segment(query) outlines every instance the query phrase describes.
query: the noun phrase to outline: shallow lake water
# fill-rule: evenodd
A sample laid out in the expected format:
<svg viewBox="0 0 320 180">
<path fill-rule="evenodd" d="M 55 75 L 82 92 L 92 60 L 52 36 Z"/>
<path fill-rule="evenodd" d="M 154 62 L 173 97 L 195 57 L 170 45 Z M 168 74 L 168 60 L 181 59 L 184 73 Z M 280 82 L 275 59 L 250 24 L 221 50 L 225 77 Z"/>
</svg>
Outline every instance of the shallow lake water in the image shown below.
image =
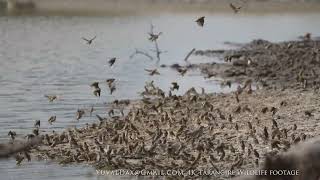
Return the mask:
<svg viewBox="0 0 320 180">
<path fill-rule="evenodd" d="M 108 16 L 90 17 L 68 16 L 0 16 L 0 141 L 4 142 L 9 139 L 7 135 L 9 130 L 15 130 L 20 137 L 31 132 L 35 120 L 41 119 L 41 130 L 47 132 L 57 131 L 74 126 L 81 127 L 88 123 L 97 122 L 97 118 L 86 116 L 79 121 L 75 120 L 75 113 L 78 108 L 90 108 L 93 104 L 97 110 L 93 113 L 102 115 L 106 113 L 104 103 L 123 98 L 137 99 L 146 81 L 154 80 L 156 85 L 161 87 L 167 92 L 172 81 L 177 81 L 180 85 L 179 95 L 183 93 L 188 89 L 194 86 L 198 91 L 202 87 L 208 92 L 214 92 L 231 91 L 227 88 L 220 88 L 220 83 L 212 79 L 204 79 L 197 70 L 192 70 L 182 77 L 169 68 L 159 68 L 161 75 L 150 77 L 143 69 L 148 68 L 157 68 L 156 63 L 142 56 L 137 56 L 131 59 L 128 57 L 134 52 L 136 48 L 147 51 L 153 48 L 153 44 L 147 39 L 150 28 L 150 23 L 154 24 L 156 32 L 163 32 L 159 39 L 159 46 L 165 53 L 161 54 L 160 64 L 186 63 L 182 60 L 192 48 L 201 49 L 222 49 L 233 48 L 223 43 L 228 42 L 246 43 L 259 38 L 275 42 L 295 39 L 300 35 L 309 32 L 316 36 L 320 36 L 320 14 L 302 14 L 248 15 L 220 14 L 204 14 L 207 18 L 203 29 L 195 24 L 195 19 L 203 14 L 171 14 L 135 16 Z M 86 165 L 79 165 L 61 166 L 52 162 L 37 161 L 23 162 L 21 166 L 16 166 L 14 159 L 0 160 L 0 179 L 78 179 L 115 179 L 109 177 L 97 176 L 94 169 Z M 94 81 L 101 81 L 102 96 L 98 98 L 94 97 L 89 86 Z M 117 90 L 111 96 L 104 82 L 108 78 L 116 78 Z M 191 56 L 189 60 L 193 63 L 216 61 L 214 58 Z M 47 94 L 59 94 L 60 99 L 51 103 L 43 96 Z M 98 36 L 91 45 L 86 44 L 81 38 L 88 37 Z M 117 61 L 113 67 L 108 66 L 107 59 L 111 57 L 118 57 Z M 51 127 L 47 121 L 51 115 L 57 115 L 57 120 Z"/>
</svg>

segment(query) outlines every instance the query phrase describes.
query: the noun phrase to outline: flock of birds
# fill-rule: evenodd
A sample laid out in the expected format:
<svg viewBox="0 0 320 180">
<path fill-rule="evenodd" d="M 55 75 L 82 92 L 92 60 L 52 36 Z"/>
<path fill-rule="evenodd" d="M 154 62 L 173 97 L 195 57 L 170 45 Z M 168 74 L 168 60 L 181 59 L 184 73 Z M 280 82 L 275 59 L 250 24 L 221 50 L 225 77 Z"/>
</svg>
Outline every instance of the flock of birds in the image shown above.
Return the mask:
<svg viewBox="0 0 320 180">
<path fill-rule="evenodd" d="M 234 115 L 214 106 L 211 98 L 206 95 L 204 88 L 200 94 L 193 88 L 189 89 L 184 96 L 172 95 L 172 91 L 179 90 L 180 85 L 176 82 L 172 82 L 167 97 L 164 91 L 154 85 L 153 81 L 147 82 L 142 93 L 143 97 L 138 107 L 128 107 L 131 103 L 129 100 L 115 100 L 112 104 L 112 108 L 108 111 L 109 118 L 96 115 L 100 124 L 94 123 L 80 129 L 75 128 L 66 130 L 59 134 L 55 132 L 51 135 L 47 134 L 42 136 L 44 145 L 34 150 L 44 158 L 55 159 L 59 158 L 62 164 L 73 162 L 90 162 L 98 166 L 108 166 L 115 168 L 141 169 L 147 167 L 165 169 L 174 167 L 190 169 L 194 168 L 198 165 L 205 166 L 211 166 L 215 169 L 221 169 L 216 165 L 226 161 L 231 162 L 231 169 L 239 167 L 246 161 L 244 154 L 254 157 L 257 166 L 261 155 L 251 144 L 242 139 L 238 148 L 235 144 L 215 140 L 222 135 L 225 128 L 233 128 L 235 133 L 247 126 L 253 138 L 257 136 L 257 127 L 248 121 L 246 125 L 240 124 L 234 121 Z M 272 148 L 281 149 L 291 145 L 281 140 L 288 132 L 280 130 L 277 122 L 273 119 L 271 128 L 264 127 L 261 136 L 261 141 L 272 141 Z M 237 103 L 240 103 L 239 97 L 246 89 L 248 94 L 252 94 L 251 82 L 247 81 L 243 87 L 239 86 L 234 97 Z M 35 120 L 33 132 L 27 135 L 28 140 L 40 135 L 40 120 Z M 28 150 L 16 154 L 16 161 L 18 166 L 25 158 L 31 160 Z M 98 82 L 94 82 L 89 86 L 93 87 L 93 96 L 100 97 L 102 92 Z M 115 79 L 111 78 L 105 81 L 112 95 L 116 89 Z M 232 113 L 251 112 L 250 108 L 246 106 L 242 107 L 240 105 Z M 261 109 L 261 113 L 271 112 L 272 116 L 276 115 L 277 109 L 273 107 Z M 162 32 L 157 33 L 149 33 L 149 40 L 153 42 L 161 36 Z M 80 120 L 87 112 L 83 109 L 78 109 L 76 113 L 76 119 Z M 157 69 L 144 69 L 150 76 L 161 75 Z M 59 99 L 59 95 L 44 95 L 50 103 Z M 188 67 L 180 67 L 176 70 L 183 77 L 188 71 Z M 206 18 L 203 16 L 194 21 L 203 28 Z M 117 57 L 111 57 L 107 63 L 111 68 L 117 61 Z M 97 37 L 90 38 L 82 38 L 88 45 L 92 44 Z M 230 7 L 236 14 L 241 8 L 230 3 Z M 52 116 L 47 120 L 51 126 L 56 120 L 57 116 Z M 17 134 L 13 131 L 9 131 L 8 135 L 14 141 Z M 128 108 L 128 115 L 125 117 L 124 108 Z M 91 116 L 94 110 L 93 105 L 89 111 Z M 155 96 L 160 97 L 155 100 L 147 96 Z M 219 123 L 217 119 L 228 122 L 229 123 Z M 257 137 L 253 142 L 259 144 Z M 307 138 L 299 136 L 299 140 Z M 226 83 L 231 88 L 231 82 Z M 229 134 L 231 141 L 234 137 Z M 297 130 L 296 125 L 292 131 Z M 221 130 L 216 132 L 213 130 Z"/>
<path fill-rule="evenodd" d="M 141 93 L 143 96 L 148 95 L 161 95 L 163 98 L 165 93 L 159 88 L 155 88 L 152 82 L 145 86 L 145 91 Z M 36 120 L 34 126 L 35 129 L 31 132 L 33 133 L 27 135 L 28 140 L 35 137 L 35 136 L 39 136 L 40 120 Z M 93 89 L 94 96 L 100 97 L 101 93 L 101 89 L 99 86 L 99 82 L 94 82 L 90 85 Z M 114 77 L 106 80 L 106 82 L 111 94 L 116 90 L 115 81 Z M 150 32 L 148 39 L 152 42 L 156 42 L 163 32 L 156 33 Z M 160 72 L 156 69 L 144 69 L 150 76 L 160 75 Z M 170 87 L 169 95 L 171 98 L 173 90 L 179 90 L 179 86 L 177 82 L 172 82 L 172 87 Z M 78 109 L 76 113 L 76 119 L 79 120 L 83 117 L 86 111 L 83 109 Z M 178 73 L 183 76 L 187 73 L 188 69 L 187 67 L 180 67 L 176 68 Z M 57 101 L 60 97 L 57 95 L 45 95 L 49 102 Z M 199 26 L 204 27 L 205 18 L 204 16 L 199 18 L 195 21 Z M 98 36 L 94 36 L 93 38 L 89 38 L 81 37 L 90 46 Z M 117 59 L 116 57 L 111 57 L 108 61 L 109 66 L 112 67 L 116 63 Z M 48 122 L 51 126 L 58 119 L 55 115 L 48 118 Z M 235 12 L 233 13 L 238 13 L 241 8 L 234 5 L 234 4 L 230 3 L 230 8 Z M 9 131 L 8 135 L 13 141 L 17 135 L 15 131 Z M 20 164 L 23 159 L 22 153 L 16 155 L 17 164 Z M 94 106 L 93 105 L 89 111 L 91 116 L 94 110 Z M 124 102 L 116 100 L 114 101 L 116 104 Z M 108 114 L 114 114 L 113 108 Z M 124 100 L 127 106 L 130 102 Z M 120 111 L 123 116 L 124 114 L 122 108 Z M 25 155 L 29 161 L 30 157 L 27 155 Z M 149 100 L 143 99 L 144 102 Z M 204 92 L 204 88 L 202 91 Z"/>
</svg>

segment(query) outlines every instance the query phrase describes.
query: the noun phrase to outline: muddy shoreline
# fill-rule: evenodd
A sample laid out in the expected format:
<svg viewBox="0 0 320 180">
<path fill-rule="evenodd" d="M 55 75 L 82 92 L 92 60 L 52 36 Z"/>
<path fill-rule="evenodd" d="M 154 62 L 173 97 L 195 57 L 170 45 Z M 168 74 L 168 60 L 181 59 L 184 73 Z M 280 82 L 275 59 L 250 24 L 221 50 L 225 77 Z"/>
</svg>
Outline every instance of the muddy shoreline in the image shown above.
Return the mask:
<svg viewBox="0 0 320 180">
<path fill-rule="evenodd" d="M 84 127 L 68 129 L 61 133 L 44 134 L 43 144 L 32 150 L 32 156 L 37 158 L 57 162 L 61 164 L 80 163 L 88 163 L 99 169 L 162 170 L 176 169 L 191 170 L 245 170 L 258 168 L 262 165 L 267 154 L 275 154 L 285 151 L 295 144 L 305 140 L 319 135 L 320 113 L 316 108 L 320 106 L 319 95 L 319 78 L 317 74 L 320 62 L 319 55 L 320 41 L 307 40 L 278 43 L 272 43 L 262 40 L 256 40 L 238 49 L 230 51 L 196 51 L 194 55 L 220 56 L 224 64 L 203 64 L 197 65 L 208 79 L 214 76 L 223 78 L 226 86 L 234 82 L 241 84 L 236 92 L 230 93 L 219 93 L 207 94 L 204 89 L 201 93 L 192 88 L 182 96 L 176 96 L 173 88 L 170 96 L 151 83 L 147 87 L 152 94 L 152 98 L 144 98 L 128 106 L 117 102 L 112 103 L 114 112 L 106 112 L 107 116 L 97 116 L 97 122 Z M 221 175 L 215 179 L 230 179 L 230 175 Z M 120 113 L 123 108 L 127 109 L 125 116 Z"/>
</svg>

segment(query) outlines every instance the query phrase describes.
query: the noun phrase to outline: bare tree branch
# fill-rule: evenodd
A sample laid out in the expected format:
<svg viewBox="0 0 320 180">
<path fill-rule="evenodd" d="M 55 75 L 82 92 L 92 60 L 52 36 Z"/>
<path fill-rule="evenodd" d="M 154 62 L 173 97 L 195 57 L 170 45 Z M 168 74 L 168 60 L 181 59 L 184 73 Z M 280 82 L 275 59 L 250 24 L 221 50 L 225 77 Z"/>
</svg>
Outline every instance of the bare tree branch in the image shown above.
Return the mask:
<svg viewBox="0 0 320 180">
<path fill-rule="evenodd" d="M 158 43 L 156 38 L 153 42 L 154 42 L 156 55 L 157 59 L 157 64 L 160 60 L 160 54 L 162 53 L 160 49 L 159 48 Z M 150 29 L 150 34 L 154 34 L 154 26 L 151 22 Z"/>
</svg>

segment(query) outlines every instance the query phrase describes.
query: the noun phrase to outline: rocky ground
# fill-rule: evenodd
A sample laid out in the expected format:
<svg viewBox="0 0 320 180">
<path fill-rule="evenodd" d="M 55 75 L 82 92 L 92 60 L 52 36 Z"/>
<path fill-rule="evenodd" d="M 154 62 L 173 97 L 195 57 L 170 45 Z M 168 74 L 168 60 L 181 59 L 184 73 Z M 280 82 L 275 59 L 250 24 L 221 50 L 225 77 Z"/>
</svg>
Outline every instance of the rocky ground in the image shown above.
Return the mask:
<svg viewBox="0 0 320 180">
<path fill-rule="evenodd" d="M 320 57 L 319 53 L 320 41 L 313 41 L 308 38 L 302 41 L 285 42 L 276 44 L 261 40 L 254 41 L 237 50 L 229 51 L 195 51 L 196 55 L 218 56 L 227 62 L 216 64 L 203 64 L 197 65 L 207 77 L 215 76 L 225 78 L 225 85 L 235 82 L 241 83 L 236 92 L 225 94 L 210 94 L 203 92 L 197 92 L 192 88 L 182 96 L 176 96 L 174 90 L 168 95 L 151 83 L 146 84 L 146 92 L 153 94 L 152 98 L 144 98 L 128 106 L 124 103 L 113 102 L 113 109 L 106 118 L 97 116 L 97 122 L 79 129 L 68 129 L 61 133 L 45 134 L 42 145 L 32 151 L 32 155 L 42 159 L 57 161 L 62 164 L 77 163 L 90 163 L 98 169 L 126 169 L 137 170 L 146 169 L 153 170 L 180 169 L 184 170 L 197 169 L 225 170 L 254 169 L 262 165 L 266 155 L 272 155 L 285 151 L 296 143 L 318 135 L 320 122 L 319 99 L 319 69 Z M 226 174 L 214 177 L 216 179 L 225 179 L 231 176 Z M 120 110 L 126 108 L 127 113 L 121 115 Z"/>
</svg>

